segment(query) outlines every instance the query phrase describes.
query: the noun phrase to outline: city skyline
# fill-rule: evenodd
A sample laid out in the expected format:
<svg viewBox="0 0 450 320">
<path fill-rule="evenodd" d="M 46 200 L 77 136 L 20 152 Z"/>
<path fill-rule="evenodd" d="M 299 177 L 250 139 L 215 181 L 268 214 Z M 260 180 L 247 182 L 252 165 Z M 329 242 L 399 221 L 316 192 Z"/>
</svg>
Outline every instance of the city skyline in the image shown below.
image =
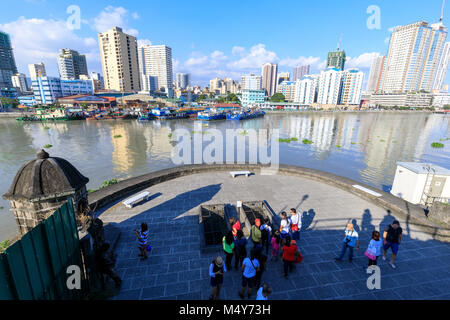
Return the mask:
<svg viewBox="0 0 450 320">
<path fill-rule="evenodd" d="M 80 9 L 81 23 L 79 30 L 67 30 L 66 22 L 70 15 L 66 9 L 74 3 L 63 1 L 50 5 L 46 1 L 36 2 L 23 0 L 13 3 L 9 11 L 0 13 L 0 30 L 10 33 L 19 72 L 25 73 L 27 64 L 43 61 L 46 65 L 50 76 L 58 76 L 55 60 L 59 49 L 68 47 L 87 55 L 88 69 L 97 72 L 101 71 L 100 56 L 96 39 L 97 34 L 117 25 L 130 34 L 136 36 L 140 44 L 168 45 L 173 49 L 173 73 L 191 73 L 193 84 L 205 85 L 214 77 L 239 79 L 242 74 L 256 73 L 265 62 L 273 62 L 279 64 L 279 72 L 292 72 L 292 68 L 298 65 L 311 64 L 311 73 L 317 73 L 324 69 L 328 52 L 335 51 L 342 33 L 341 49 L 345 50 L 347 55 L 346 68 L 358 68 L 368 75 L 373 56 L 386 54 L 392 28 L 422 20 L 432 23 L 438 22 L 442 2 L 438 0 L 424 6 L 422 1 L 399 1 L 393 4 L 383 0 L 372 4 L 379 7 L 381 14 L 381 29 L 369 29 L 366 24 L 371 14 L 366 12 L 371 3 L 356 3 L 349 8 L 340 8 L 331 2 L 327 6 L 290 2 L 291 8 L 300 7 L 304 13 L 301 19 L 288 20 L 294 14 L 284 11 L 280 18 L 275 15 L 283 8 L 268 1 L 261 1 L 255 12 L 259 18 L 258 25 L 262 32 L 255 33 L 242 27 L 249 23 L 241 13 L 236 11 L 236 18 L 225 33 L 215 28 L 205 31 L 200 24 L 211 23 L 219 18 L 216 14 L 210 14 L 200 22 L 193 18 L 202 13 L 182 2 L 176 2 L 177 12 L 164 10 L 162 4 L 151 1 L 145 4 L 134 1 L 109 6 L 107 1 L 96 2 L 76 1 Z M 284 35 L 263 25 L 263 21 L 270 14 L 274 24 L 279 20 L 287 21 L 291 31 Z M 318 28 L 318 15 L 330 22 Z M 163 19 L 170 21 L 170 25 L 165 29 L 157 22 Z M 302 33 L 298 41 L 291 41 L 289 34 Z M 231 0 L 225 7 L 234 8 L 238 3 Z M 209 36 L 212 31 L 217 35 L 211 41 Z M 239 4 L 244 9 L 251 4 Z M 399 10 L 407 4 L 409 10 Z M 444 25 L 447 20 L 444 8 Z M 150 17 L 153 22 L 148 24 Z"/>
</svg>

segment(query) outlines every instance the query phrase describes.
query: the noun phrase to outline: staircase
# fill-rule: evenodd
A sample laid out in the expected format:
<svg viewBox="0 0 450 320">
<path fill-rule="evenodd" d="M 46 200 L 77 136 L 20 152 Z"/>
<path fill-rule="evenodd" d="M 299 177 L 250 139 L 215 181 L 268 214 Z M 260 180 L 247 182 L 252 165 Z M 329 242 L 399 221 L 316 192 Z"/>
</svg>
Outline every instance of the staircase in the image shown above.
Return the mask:
<svg viewBox="0 0 450 320">
<path fill-rule="evenodd" d="M 427 175 L 420 203 L 421 204 L 427 207 L 429 207 L 433 202 L 433 198 L 429 196 L 429 194 L 434 176 L 435 174 L 435 170 L 432 166 L 427 166 L 426 168 L 428 172 Z"/>
</svg>

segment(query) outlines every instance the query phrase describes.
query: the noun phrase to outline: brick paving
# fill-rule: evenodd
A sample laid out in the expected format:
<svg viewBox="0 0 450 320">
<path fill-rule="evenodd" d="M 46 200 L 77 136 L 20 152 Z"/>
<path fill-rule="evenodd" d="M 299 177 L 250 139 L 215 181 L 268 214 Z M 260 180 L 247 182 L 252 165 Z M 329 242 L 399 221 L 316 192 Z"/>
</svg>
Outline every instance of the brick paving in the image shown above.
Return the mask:
<svg viewBox="0 0 450 320">
<path fill-rule="evenodd" d="M 147 189 L 152 195 L 152 200 L 128 210 L 119 202 L 103 212 L 100 217 L 105 222 L 114 223 L 123 232 L 116 250 L 118 257 L 116 268 L 124 283 L 121 290 L 113 299 L 164 299 L 203 300 L 208 299 L 210 292 L 208 269 L 211 261 L 219 254 L 223 256 L 223 252 L 201 254 L 198 219 L 199 205 L 205 204 L 235 203 L 239 200 L 244 201 L 267 200 L 277 214 L 295 207 L 302 213 L 303 228 L 299 247 L 305 259 L 287 279 L 283 278 L 282 263 L 269 261 L 262 280 L 270 284 L 273 289 L 270 299 L 355 299 L 450 299 L 450 244 L 434 240 L 417 226 L 409 224 L 399 216 L 394 218 L 399 220 L 404 231 L 404 237 L 396 263 L 397 269 L 392 269 L 387 263 L 379 259 L 381 271 L 381 290 L 369 290 L 366 285 L 367 275 L 366 271 L 367 259 L 363 254 L 367 246 L 371 232 L 374 228 L 383 230 L 393 220 L 394 216 L 383 209 L 350 193 L 322 183 L 301 178 L 281 175 L 267 176 L 256 175 L 232 179 L 227 172 L 190 175 L 156 185 Z M 334 261 L 341 247 L 345 225 L 352 220 L 360 236 L 360 248 L 351 263 L 347 259 L 339 263 Z M 137 243 L 133 230 L 145 221 L 149 224 L 150 240 L 153 250 L 146 261 L 139 261 Z M 235 270 L 225 273 L 221 299 L 240 300 L 237 294 L 241 281 L 241 273 Z"/>
</svg>

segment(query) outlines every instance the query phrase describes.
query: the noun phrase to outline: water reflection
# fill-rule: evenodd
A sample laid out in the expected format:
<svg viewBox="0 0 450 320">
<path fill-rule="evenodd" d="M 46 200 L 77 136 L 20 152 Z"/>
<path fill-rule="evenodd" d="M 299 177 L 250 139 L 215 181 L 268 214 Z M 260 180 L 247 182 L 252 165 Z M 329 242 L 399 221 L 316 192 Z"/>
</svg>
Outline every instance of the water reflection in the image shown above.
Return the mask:
<svg viewBox="0 0 450 320">
<path fill-rule="evenodd" d="M 222 121 L 200 124 L 203 131 L 217 129 L 223 132 L 227 129 L 267 129 L 271 138 L 271 129 L 279 129 L 281 138 L 298 138 L 296 142 L 280 143 L 280 163 L 298 165 L 331 172 L 363 182 L 378 188 L 386 188 L 392 184 L 397 161 L 426 161 L 450 168 L 450 142 L 443 142 L 446 146 L 440 150 L 431 148 L 431 143 L 450 136 L 449 116 L 420 113 L 416 114 L 395 113 L 293 113 L 291 114 L 269 114 L 264 117 L 243 122 L 231 121 Z M 17 171 L 25 162 L 34 158 L 39 150 L 46 144 L 53 145 L 48 151 L 51 155 L 66 158 L 91 180 L 87 187 L 93 189 L 101 185 L 102 181 L 114 178 L 127 178 L 166 168 L 172 167 L 171 154 L 173 146 L 168 135 L 178 128 L 183 128 L 191 132 L 197 129 L 193 120 L 157 121 L 142 123 L 135 121 L 78 121 L 51 123 L 19 123 L 12 119 L 0 119 L 0 194 L 5 194 Z M 0 241 L 16 229 L 9 210 L 9 203 L 0 198 Z M 303 139 L 314 141 L 311 145 L 302 144 Z"/>
</svg>

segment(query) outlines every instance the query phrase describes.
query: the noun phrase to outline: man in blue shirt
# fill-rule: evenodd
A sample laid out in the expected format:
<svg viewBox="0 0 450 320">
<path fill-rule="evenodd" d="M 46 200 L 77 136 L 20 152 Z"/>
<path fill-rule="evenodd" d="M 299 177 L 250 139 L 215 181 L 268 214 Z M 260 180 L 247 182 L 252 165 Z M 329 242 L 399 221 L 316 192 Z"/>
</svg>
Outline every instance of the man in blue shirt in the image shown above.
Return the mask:
<svg viewBox="0 0 450 320">
<path fill-rule="evenodd" d="M 334 260 L 339 261 L 337 262 L 342 261 L 347 249 L 348 248 L 350 252 L 349 259 L 351 263 L 353 258 L 354 249 L 356 246 L 356 250 L 359 250 L 359 238 L 358 234 L 354 229 L 353 223 L 349 223 L 346 228 L 345 231 L 345 236 L 340 256 Z"/>
<path fill-rule="evenodd" d="M 263 286 L 258 290 L 256 300 L 268 300 L 268 296 L 272 293 L 272 289 L 270 288 L 268 284 L 263 284 Z"/>
<path fill-rule="evenodd" d="M 243 300 L 246 287 L 248 286 L 248 298 L 250 298 L 252 291 L 255 286 L 256 273 L 260 268 L 260 264 L 256 257 L 256 253 L 254 249 L 250 252 L 250 258 L 245 258 L 241 268 L 243 272 L 242 279 L 242 286 L 241 290 L 238 294 Z"/>
</svg>

